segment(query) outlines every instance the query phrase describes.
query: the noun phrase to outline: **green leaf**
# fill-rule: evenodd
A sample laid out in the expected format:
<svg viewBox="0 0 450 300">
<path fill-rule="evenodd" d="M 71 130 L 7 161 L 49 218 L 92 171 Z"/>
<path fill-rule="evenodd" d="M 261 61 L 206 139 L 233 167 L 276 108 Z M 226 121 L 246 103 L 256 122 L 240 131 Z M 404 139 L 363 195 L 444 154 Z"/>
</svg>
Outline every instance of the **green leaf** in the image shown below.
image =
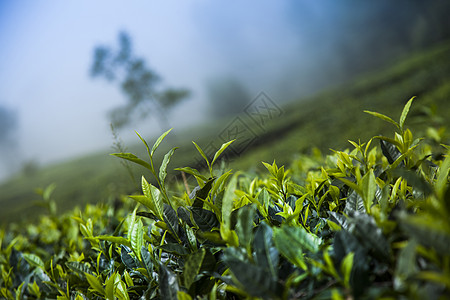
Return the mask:
<svg viewBox="0 0 450 300">
<path fill-rule="evenodd" d="M 365 204 L 363 198 L 355 191 L 354 191 L 347 197 L 344 212 L 344 213 L 348 215 L 352 213 L 353 212 L 359 212 L 364 213 L 365 211 Z"/>
<path fill-rule="evenodd" d="M 138 267 L 138 265 L 134 258 L 129 254 L 132 253 L 130 248 L 126 246 L 122 245 L 121 246 L 121 259 L 124 265 L 129 269 L 134 269 Z"/>
<path fill-rule="evenodd" d="M 95 237 L 96 239 L 106 241 L 113 243 L 121 244 L 125 245 L 129 247 L 131 246 L 131 244 L 129 240 L 123 237 L 119 236 L 100 235 Z"/>
<path fill-rule="evenodd" d="M 231 170 L 230 170 L 223 174 L 215 180 L 214 184 L 211 190 L 211 194 L 217 196 L 217 193 L 221 187 L 227 180 L 228 178 L 231 174 Z M 220 190 L 223 191 L 223 189 Z"/>
<path fill-rule="evenodd" d="M 118 275 L 117 272 L 115 272 L 106 280 L 105 285 L 105 298 L 109 300 L 113 300 L 115 299 L 114 296 L 115 284 L 116 276 Z"/>
<path fill-rule="evenodd" d="M 176 168 L 175 170 L 179 171 L 184 172 L 191 175 L 204 181 L 206 181 L 209 179 L 205 176 L 204 176 L 201 174 L 195 169 L 188 167 L 185 167 L 181 168 Z"/>
<path fill-rule="evenodd" d="M 227 186 L 222 202 L 222 218 L 223 226 L 226 231 L 230 229 L 231 223 L 231 218 L 230 220 L 232 209 L 233 209 L 234 199 L 234 192 L 236 188 L 237 180 L 237 174 L 235 174 L 231 179 Z"/>
<path fill-rule="evenodd" d="M 284 225 L 280 228 L 273 228 L 274 232 L 273 237 L 275 244 L 279 252 L 284 256 L 292 263 L 303 269 L 306 269 L 306 264 L 303 255 L 303 250 L 309 251 L 315 253 L 317 252 L 321 243 L 321 239 L 314 235 L 308 232 L 304 229 L 300 227 L 293 227 Z"/>
<path fill-rule="evenodd" d="M 130 161 L 140 165 L 150 170 L 152 169 L 150 164 L 137 157 L 137 156 L 131 153 L 113 153 L 112 156 L 114 156 Z"/>
<path fill-rule="evenodd" d="M 141 252 L 140 254 L 141 249 L 144 244 L 144 237 L 143 239 L 144 231 L 142 222 L 140 218 L 139 218 L 132 224 L 130 224 L 130 226 L 128 236 L 129 241 L 130 239 L 131 247 L 139 259 L 141 259 Z"/>
<path fill-rule="evenodd" d="M 177 243 L 170 243 L 159 246 L 158 245 L 158 249 L 161 249 L 166 252 L 178 255 L 178 256 L 182 256 L 186 255 L 190 253 L 187 248 Z"/>
<path fill-rule="evenodd" d="M 406 285 L 408 280 L 417 272 L 416 259 L 416 251 L 417 243 L 415 239 L 411 239 L 404 248 L 399 251 L 397 262 L 395 270 L 395 275 L 394 286 L 398 289 L 404 289 Z"/>
<path fill-rule="evenodd" d="M 202 208 L 196 207 L 192 207 L 191 211 L 195 223 L 196 223 L 200 230 L 205 231 L 210 231 L 214 228 L 219 228 L 220 224 L 214 212 Z"/>
<path fill-rule="evenodd" d="M 345 178 L 344 178 L 338 177 L 340 178 L 336 178 L 341 181 L 349 187 L 355 191 L 360 194 L 362 193 L 360 187 L 354 182 Z"/>
<path fill-rule="evenodd" d="M 179 239 L 179 222 L 178 217 L 174 209 L 169 205 L 165 203 L 164 204 L 164 212 L 163 217 L 164 221 L 167 225 L 170 231 L 176 239 Z"/>
<path fill-rule="evenodd" d="M 381 119 L 390 123 L 394 125 L 398 128 L 400 128 L 399 125 L 399 124 L 389 117 L 379 113 L 370 111 L 364 110 L 364 112 Z"/>
<path fill-rule="evenodd" d="M 448 274 L 444 274 L 436 272 L 430 271 L 423 271 L 418 274 L 417 275 L 418 278 L 429 281 L 437 283 L 446 287 L 447 290 L 450 289 L 450 277 Z"/>
<path fill-rule="evenodd" d="M 438 174 L 438 176 L 435 185 L 435 189 L 437 194 L 440 199 L 444 198 L 446 187 L 448 190 L 448 176 L 450 168 L 450 151 L 449 151 L 446 158 L 439 169 Z M 446 208 L 450 211 L 450 206 Z"/>
<path fill-rule="evenodd" d="M 251 296 L 257 297 L 261 297 L 264 299 L 275 299 L 279 297 L 279 290 L 270 273 L 258 266 L 251 264 L 245 260 L 245 254 L 241 248 L 227 247 L 224 251 L 223 259 L 226 265 L 228 266 L 238 282 L 238 287 L 242 289 Z"/>
<path fill-rule="evenodd" d="M 173 148 L 165 155 L 162 163 L 160 167 L 159 176 L 162 185 L 163 185 L 165 181 L 165 179 L 167 175 L 167 167 L 170 161 L 170 160 L 174 153 L 177 148 L 178 150 L 178 147 L 174 147 L 176 148 Z"/>
<path fill-rule="evenodd" d="M 95 276 L 88 273 L 85 273 L 86 278 L 89 283 L 90 287 L 95 291 L 99 293 L 100 295 L 105 296 L 105 291 L 103 288 L 103 286 L 99 279 Z"/>
<path fill-rule="evenodd" d="M 121 279 L 120 276 L 117 276 L 116 275 L 114 284 L 116 288 L 115 291 L 115 296 L 121 300 L 128 300 L 130 299 L 128 293 L 126 285 Z"/>
<path fill-rule="evenodd" d="M 208 158 L 201 148 L 193 141 L 193 143 L 195 146 L 197 150 L 205 160 L 207 164 L 208 168 L 210 168 L 210 164 Z"/>
<path fill-rule="evenodd" d="M 389 249 L 390 249 L 388 241 L 386 240 L 380 227 L 378 227 L 373 217 L 369 215 L 365 214 L 359 214 L 351 219 L 351 225 L 349 228 L 350 233 L 352 233 L 365 248 L 375 256 L 378 260 L 383 261 L 389 260 L 390 256 Z"/>
<path fill-rule="evenodd" d="M 216 152 L 213 159 L 211 163 L 211 167 L 214 163 L 223 152 L 231 143 L 235 141 L 236 140 L 232 140 L 223 144 L 222 145 L 220 149 Z"/>
<path fill-rule="evenodd" d="M 238 236 L 239 240 L 239 245 L 248 249 L 249 249 L 253 236 L 253 221 L 255 214 L 255 209 L 253 205 L 248 205 L 239 209 L 238 214 L 238 218 L 236 228 L 236 232 Z"/>
<path fill-rule="evenodd" d="M 177 300 L 177 294 L 179 290 L 179 284 L 178 286 L 177 276 L 167 268 L 164 264 L 160 264 L 159 269 L 159 288 L 160 298 L 162 299 L 173 300 Z"/>
<path fill-rule="evenodd" d="M 37 283 L 36 282 L 35 280 L 33 283 L 34 284 L 28 285 L 28 288 L 34 296 L 36 296 L 38 299 L 41 298 L 41 292 L 39 287 Z"/>
<path fill-rule="evenodd" d="M 350 288 L 350 279 L 353 263 L 354 255 L 355 254 L 351 252 L 346 255 L 341 264 L 341 272 L 344 277 L 344 284 L 346 288 Z"/>
<path fill-rule="evenodd" d="M 367 212 L 370 213 L 371 206 L 375 197 L 375 193 L 377 189 L 377 186 L 373 170 L 371 170 L 363 176 L 361 180 L 361 189 L 363 198 L 364 206 Z"/>
<path fill-rule="evenodd" d="M 400 130 L 403 132 L 403 126 L 409 111 L 411 104 L 415 97 L 412 97 L 406 104 L 403 109 L 402 113 L 401 114 L 399 125 Z"/>
<path fill-rule="evenodd" d="M 333 222 L 340 226 L 339 227 L 343 229 L 347 229 L 349 225 L 346 217 L 338 213 L 334 212 L 329 212 L 329 219 Z"/>
<path fill-rule="evenodd" d="M 197 207 L 202 208 L 204 200 L 206 200 L 214 182 L 215 178 L 208 180 L 203 187 L 195 191 L 196 190 L 193 191 L 194 195 L 193 200 L 194 198 L 194 201 L 192 205 L 193 207 Z"/>
<path fill-rule="evenodd" d="M 423 179 L 420 175 L 405 168 L 397 168 L 393 171 L 393 175 L 400 176 L 405 179 L 408 183 L 410 185 L 416 190 L 421 192 L 426 196 L 430 195 L 432 192 L 432 188 L 428 182 Z"/>
<path fill-rule="evenodd" d="M 45 266 L 44 263 L 40 257 L 34 254 L 30 253 L 23 253 L 23 256 L 29 264 L 40 268 L 44 270 Z"/>
<path fill-rule="evenodd" d="M 65 264 L 67 267 L 69 269 L 75 273 L 82 275 L 85 273 L 89 273 L 92 274 L 92 271 L 89 265 L 90 264 L 74 261 L 70 261 L 72 262 L 66 262 Z"/>
<path fill-rule="evenodd" d="M 177 294 L 177 300 L 192 300 L 192 297 L 187 293 L 182 291 L 178 291 Z"/>
<path fill-rule="evenodd" d="M 153 266 L 151 254 L 145 246 L 142 246 L 141 251 L 142 262 L 143 262 L 148 273 L 150 277 L 152 276 L 153 268 Z"/>
<path fill-rule="evenodd" d="M 144 177 L 143 175 L 142 178 L 142 188 L 144 195 L 144 196 L 148 198 L 147 203 L 150 203 L 147 207 L 151 209 L 156 216 L 161 220 L 163 220 L 163 203 L 161 197 L 161 192 L 154 186 L 148 183 Z"/>
<path fill-rule="evenodd" d="M 450 251 L 450 229 L 446 223 L 441 219 L 436 218 L 434 215 L 423 213 L 419 215 L 409 215 L 403 211 L 398 214 L 400 221 L 400 227 L 410 236 L 415 238 L 422 245 L 433 248 L 439 253 L 447 256 Z"/>
<path fill-rule="evenodd" d="M 263 222 L 257 227 L 253 243 L 253 247 L 255 252 L 255 260 L 256 264 L 260 266 L 264 269 L 269 271 L 273 279 L 277 279 L 277 274 L 279 257 L 279 253 L 275 247 L 272 237 L 273 233 L 272 228 L 268 225 Z"/>
<path fill-rule="evenodd" d="M 187 289 L 189 289 L 192 284 L 195 280 L 195 278 L 199 272 L 201 268 L 205 254 L 205 249 L 203 248 L 198 251 L 187 256 L 184 267 L 183 272 L 184 280 L 184 284 Z"/>
<path fill-rule="evenodd" d="M 170 132 L 172 129 L 172 128 L 170 129 L 165 132 L 157 139 L 152 148 L 150 154 L 151 157 L 153 157 L 153 155 L 156 150 L 159 146 L 160 144 L 163 140 Z"/>
</svg>

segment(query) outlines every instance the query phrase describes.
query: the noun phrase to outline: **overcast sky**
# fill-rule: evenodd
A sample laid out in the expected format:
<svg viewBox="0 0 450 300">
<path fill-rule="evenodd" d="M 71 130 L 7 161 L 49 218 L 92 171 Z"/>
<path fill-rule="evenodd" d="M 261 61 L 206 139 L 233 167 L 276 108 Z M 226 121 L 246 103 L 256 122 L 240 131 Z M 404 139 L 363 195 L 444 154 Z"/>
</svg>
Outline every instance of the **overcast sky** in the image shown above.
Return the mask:
<svg viewBox="0 0 450 300">
<path fill-rule="evenodd" d="M 36 160 L 42 163 L 109 147 L 112 141 L 105 112 L 126 102 L 118 88 L 100 79 L 89 78 L 89 70 L 92 60 L 94 47 L 100 45 L 116 46 L 118 32 L 125 29 L 132 38 L 134 53 L 145 58 L 149 66 L 163 78 L 163 84 L 175 87 L 186 87 L 192 90 L 192 97 L 175 110 L 174 115 L 179 122 L 175 127 L 201 117 L 206 113 L 204 84 L 210 77 L 236 75 L 242 79 L 251 78 L 249 85 L 250 93 L 256 94 L 260 91 L 273 92 L 265 83 L 276 77 L 283 67 L 277 57 L 283 57 L 296 43 L 284 20 L 285 6 L 282 1 L 225 1 L 219 6 L 217 1 L 196 0 L 170 1 L 113 1 L 109 0 L 53 1 L 1 0 L 0 8 L 0 104 L 16 111 L 19 123 L 17 134 L 19 141 L 17 157 Z M 153 123 L 146 123 L 127 130 L 147 130 Z"/>
<path fill-rule="evenodd" d="M 346 6 L 339 6 L 335 0 L 308 1 L 294 0 L 226 0 L 140 1 L 90 0 L 64 1 L 0 0 L 0 106 L 14 110 L 18 116 L 17 146 L 2 150 L 2 157 L 7 157 L 7 163 L 0 161 L 0 178 L 15 164 L 20 165 L 19 161 L 34 159 L 41 164 L 103 149 L 108 149 L 112 143 L 107 116 L 108 111 L 127 102 L 118 87 L 99 78 L 93 79 L 89 76 L 94 47 L 101 45 L 117 47 L 117 36 L 120 31 L 127 31 L 132 39 L 134 54 L 145 59 L 148 66 L 160 76 L 164 86 L 189 88 L 193 95 L 171 113 L 172 124 L 176 130 L 204 117 L 208 111 L 208 101 L 205 86 L 212 78 L 231 77 L 242 82 L 252 98 L 264 90 L 274 101 L 283 102 L 300 98 L 322 87 L 325 81 L 336 83 L 342 78 L 339 71 L 346 68 L 335 56 L 337 43 L 341 44 L 353 36 L 346 33 L 350 29 L 364 37 L 367 23 L 361 12 L 370 12 L 378 4 L 365 5 L 359 4 L 354 23 L 346 22 L 356 2 L 346 1 Z M 159 133 L 159 126 L 150 120 L 121 130 L 122 137 L 134 136 L 134 130 L 144 133 Z M 391 2 L 383 0 L 384 8 Z M 353 53 L 347 61 L 354 61 Z"/>
</svg>

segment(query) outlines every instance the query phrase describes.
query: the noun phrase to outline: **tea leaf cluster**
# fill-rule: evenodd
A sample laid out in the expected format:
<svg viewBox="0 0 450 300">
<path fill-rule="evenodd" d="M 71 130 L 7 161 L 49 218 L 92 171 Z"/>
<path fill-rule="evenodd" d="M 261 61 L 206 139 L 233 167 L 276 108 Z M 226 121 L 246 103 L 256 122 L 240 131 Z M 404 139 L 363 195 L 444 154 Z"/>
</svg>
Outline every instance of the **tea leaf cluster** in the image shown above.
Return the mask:
<svg viewBox="0 0 450 300">
<path fill-rule="evenodd" d="M 450 231 L 449 146 L 414 136 L 405 124 L 413 99 L 405 105 L 399 121 L 378 113 L 366 112 L 394 125 L 395 131 L 392 137 L 376 136 L 364 143 L 350 141 L 352 149 L 334 152 L 325 156 L 319 153 L 299 156 L 289 167 L 263 162 L 267 172 L 258 175 L 215 167 L 222 154 L 232 142 L 224 143 L 211 160 L 195 142 L 195 147 L 205 160 L 206 172 L 188 167 L 175 169 L 196 179 L 197 187 L 190 193 L 166 180 L 168 166 L 176 148 L 169 150 L 158 167 L 153 157 L 169 131 L 160 136 L 152 147 L 139 135 L 148 152 L 148 159 L 142 159 L 130 153 L 117 153 L 113 155 L 140 165 L 151 173 L 155 180 L 141 176 L 141 193 L 124 197 L 118 203 L 91 205 L 58 216 L 52 198 L 53 185 L 42 191 L 43 203 L 50 210 L 37 224 L 15 225 L 0 231 L 0 296 L 7 299 L 36 298 L 81 299 L 371 299 L 379 298 L 422 299 L 439 299 L 450 293 Z"/>
</svg>

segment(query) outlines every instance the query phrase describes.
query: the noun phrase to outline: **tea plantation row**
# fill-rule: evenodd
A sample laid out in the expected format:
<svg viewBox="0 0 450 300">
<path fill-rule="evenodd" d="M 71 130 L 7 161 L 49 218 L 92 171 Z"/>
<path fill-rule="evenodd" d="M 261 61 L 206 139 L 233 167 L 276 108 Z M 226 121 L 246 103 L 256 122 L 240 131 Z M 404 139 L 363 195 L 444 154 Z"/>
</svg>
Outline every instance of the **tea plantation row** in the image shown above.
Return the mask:
<svg viewBox="0 0 450 300">
<path fill-rule="evenodd" d="M 43 203 L 49 210 L 36 224 L 13 224 L 0 231 L 0 297 L 8 299 L 245 299 L 442 299 L 450 294 L 450 231 L 449 146 L 442 144 L 437 133 L 433 139 L 421 139 L 404 126 L 413 98 L 406 105 L 398 121 L 374 112 L 367 112 L 391 124 L 395 130 L 393 136 L 376 136 L 364 142 L 350 142 L 351 148 L 324 156 L 317 152 L 300 156 L 287 167 L 264 162 L 267 171 L 256 175 L 240 170 L 232 171 L 216 166 L 232 141 L 225 144 L 210 158 L 194 143 L 207 165 L 205 173 L 188 167 L 176 169 L 197 181 L 198 185 L 192 192 L 187 185 L 166 182 L 167 170 L 176 148 L 169 150 L 161 162 L 154 161 L 155 152 L 169 132 L 164 133 L 151 147 L 142 139 L 148 151 L 148 159 L 141 159 L 131 153 L 118 153 L 114 155 L 142 166 L 154 176 L 155 186 L 143 175 L 141 181 L 142 194 L 126 196 L 109 204 L 91 204 L 60 215 L 52 198 L 53 184 L 41 191 Z"/>
</svg>

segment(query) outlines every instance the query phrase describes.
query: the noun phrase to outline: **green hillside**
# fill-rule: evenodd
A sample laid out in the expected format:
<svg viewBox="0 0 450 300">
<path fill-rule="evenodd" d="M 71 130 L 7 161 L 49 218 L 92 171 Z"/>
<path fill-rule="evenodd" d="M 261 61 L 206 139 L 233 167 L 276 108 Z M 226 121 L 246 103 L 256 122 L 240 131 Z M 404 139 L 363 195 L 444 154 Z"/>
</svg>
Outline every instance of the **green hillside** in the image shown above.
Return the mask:
<svg viewBox="0 0 450 300">
<path fill-rule="evenodd" d="M 385 122 L 375 120 L 362 111 L 367 110 L 375 111 L 392 116 L 399 116 L 403 106 L 412 96 L 416 96 L 417 100 L 408 120 L 410 126 L 421 129 L 425 119 L 435 130 L 429 130 L 428 134 L 438 139 L 437 134 L 446 139 L 445 132 L 439 132 L 439 127 L 450 126 L 450 101 L 450 43 L 445 43 L 423 53 L 419 53 L 393 64 L 390 68 L 371 74 L 367 74 L 354 82 L 326 91 L 308 99 L 291 103 L 282 107 L 277 116 L 267 117 L 263 126 L 257 126 L 255 120 L 244 113 L 238 119 L 239 123 L 233 123 L 232 119 L 203 125 L 181 132 L 174 132 L 174 136 L 168 138 L 164 145 L 179 146 L 169 166 L 170 170 L 179 167 L 196 165 L 200 158 L 191 142 L 195 141 L 203 148 L 220 146 L 224 138 L 233 135 L 232 125 L 241 124 L 246 130 L 238 136 L 241 147 L 235 151 L 235 155 L 226 157 L 232 168 L 247 169 L 257 166 L 263 167 L 261 161 L 271 162 L 275 159 L 278 165 L 289 163 L 297 153 L 310 152 L 314 146 L 325 152 L 330 148 L 341 149 L 350 146 L 344 142 L 358 138 L 364 139 L 391 129 Z M 4 223 L 14 220 L 22 220 L 36 217 L 39 212 L 35 203 L 40 197 L 35 193 L 35 189 L 53 183 L 57 185 L 54 195 L 59 211 L 90 202 L 98 203 L 114 199 L 119 194 L 132 192 L 135 186 L 126 169 L 122 167 L 118 159 L 108 155 L 109 151 L 89 156 L 46 167 L 30 175 L 18 176 L 0 185 L 0 220 Z M 144 156 L 146 148 L 140 143 L 130 147 L 129 151 Z M 132 166 L 132 171 L 137 179 L 144 170 Z M 170 149 L 166 146 L 158 150 L 161 157 Z M 168 178 L 179 180 L 173 170 Z"/>
</svg>

